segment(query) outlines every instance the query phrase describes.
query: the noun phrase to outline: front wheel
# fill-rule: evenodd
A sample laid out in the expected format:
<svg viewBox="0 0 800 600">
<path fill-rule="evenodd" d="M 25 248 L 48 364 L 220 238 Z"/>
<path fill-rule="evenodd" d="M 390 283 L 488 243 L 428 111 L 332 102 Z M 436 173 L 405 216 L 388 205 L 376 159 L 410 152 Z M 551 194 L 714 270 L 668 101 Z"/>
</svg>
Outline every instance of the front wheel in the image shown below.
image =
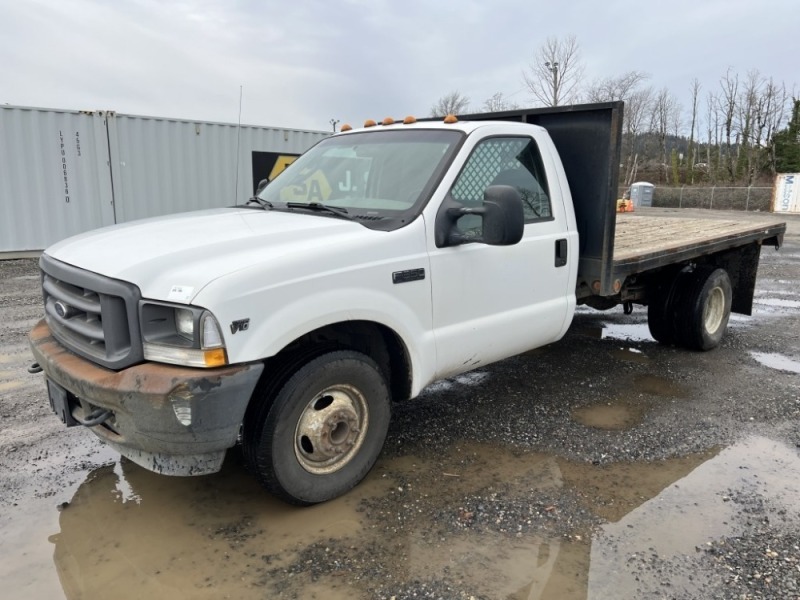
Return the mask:
<svg viewBox="0 0 800 600">
<path fill-rule="evenodd" d="M 322 502 L 342 495 L 360 482 L 372 467 L 382 448 L 390 421 L 390 396 L 384 376 L 375 362 L 367 356 L 354 351 L 335 351 L 315 358 L 298 369 L 272 398 L 260 399 L 270 404 L 267 410 L 258 412 L 260 421 L 245 427 L 244 454 L 260 481 L 270 492 L 293 504 L 306 505 Z"/>
</svg>

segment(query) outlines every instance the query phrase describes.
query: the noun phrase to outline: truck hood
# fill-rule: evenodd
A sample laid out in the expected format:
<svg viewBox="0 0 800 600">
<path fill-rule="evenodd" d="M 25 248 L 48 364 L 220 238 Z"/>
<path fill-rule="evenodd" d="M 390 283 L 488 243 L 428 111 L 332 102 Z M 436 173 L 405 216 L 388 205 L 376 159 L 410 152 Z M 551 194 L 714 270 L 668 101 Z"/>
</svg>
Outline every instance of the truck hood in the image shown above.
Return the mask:
<svg viewBox="0 0 800 600">
<path fill-rule="evenodd" d="M 351 241 L 355 237 L 369 238 L 383 233 L 370 230 L 355 222 L 313 214 L 227 208 L 202 211 L 143 220 L 104 228 L 66 239 L 51 246 L 44 252 L 56 259 L 79 268 L 138 285 L 144 298 L 190 303 L 203 287 L 221 276 L 268 261 L 280 261 L 282 257 L 317 251 L 328 254 L 332 246 Z"/>
</svg>

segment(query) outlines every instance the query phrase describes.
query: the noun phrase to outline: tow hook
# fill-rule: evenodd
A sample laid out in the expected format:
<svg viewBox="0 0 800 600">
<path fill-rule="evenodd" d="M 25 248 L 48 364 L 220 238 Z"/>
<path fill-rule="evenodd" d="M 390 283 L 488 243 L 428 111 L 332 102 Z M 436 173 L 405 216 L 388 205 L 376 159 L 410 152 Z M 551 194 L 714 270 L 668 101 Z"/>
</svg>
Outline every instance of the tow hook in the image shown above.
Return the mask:
<svg viewBox="0 0 800 600">
<path fill-rule="evenodd" d="M 28 373 L 35 374 L 42 373 L 43 369 L 37 362 L 33 362 L 27 369 Z"/>
<path fill-rule="evenodd" d="M 107 420 L 113 415 L 112 411 L 97 408 L 93 411 L 84 419 L 74 417 L 78 422 L 80 424 L 86 427 L 92 427 L 101 424 Z"/>
<path fill-rule="evenodd" d="M 633 310 L 633 302 L 629 301 L 625 301 L 623 304 L 623 311 L 625 315 L 629 315 L 632 314 Z"/>
</svg>

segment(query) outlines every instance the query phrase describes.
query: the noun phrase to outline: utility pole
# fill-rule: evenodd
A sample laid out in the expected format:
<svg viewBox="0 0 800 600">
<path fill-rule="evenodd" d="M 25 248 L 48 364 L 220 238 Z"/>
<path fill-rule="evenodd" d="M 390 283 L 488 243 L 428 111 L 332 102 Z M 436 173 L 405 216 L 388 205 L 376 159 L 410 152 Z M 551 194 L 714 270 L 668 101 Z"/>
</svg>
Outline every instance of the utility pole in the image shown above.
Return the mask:
<svg viewBox="0 0 800 600">
<path fill-rule="evenodd" d="M 547 61 L 549 62 L 545 62 L 545 66 L 553 75 L 553 80 L 552 89 L 553 91 L 552 106 L 558 106 L 559 102 L 559 89 L 558 70 L 559 62 L 551 62 Z"/>
</svg>

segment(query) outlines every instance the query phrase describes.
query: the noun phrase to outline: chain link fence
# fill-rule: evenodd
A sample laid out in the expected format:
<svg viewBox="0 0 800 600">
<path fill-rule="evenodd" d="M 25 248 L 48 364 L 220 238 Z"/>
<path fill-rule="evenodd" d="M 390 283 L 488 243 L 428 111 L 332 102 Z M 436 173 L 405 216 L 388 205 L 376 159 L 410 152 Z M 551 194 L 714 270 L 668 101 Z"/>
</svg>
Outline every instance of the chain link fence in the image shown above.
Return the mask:
<svg viewBox="0 0 800 600">
<path fill-rule="evenodd" d="M 725 210 L 760 211 L 769 212 L 771 208 L 773 192 L 773 187 L 721 187 L 717 186 L 705 187 L 665 187 L 655 186 L 652 205 L 656 207 L 675 208 L 699 208 Z"/>
</svg>

